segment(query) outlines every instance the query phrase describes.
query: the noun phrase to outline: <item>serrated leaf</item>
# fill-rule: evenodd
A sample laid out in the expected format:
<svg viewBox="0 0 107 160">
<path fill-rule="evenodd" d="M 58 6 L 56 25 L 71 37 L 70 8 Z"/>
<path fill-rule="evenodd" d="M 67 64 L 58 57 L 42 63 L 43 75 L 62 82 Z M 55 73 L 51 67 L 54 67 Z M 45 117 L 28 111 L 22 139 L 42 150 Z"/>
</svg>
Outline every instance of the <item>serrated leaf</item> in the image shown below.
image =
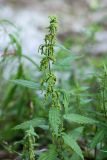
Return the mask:
<svg viewBox="0 0 107 160">
<path fill-rule="evenodd" d="M 18 79 L 14 80 L 11 80 L 11 82 L 13 82 L 15 84 L 29 88 L 33 89 L 37 90 L 35 89 L 40 89 L 40 85 L 37 83 L 31 81 L 25 80 Z"/>
<path fill-rule="evenodd" d="M 60 124 L 61 126 L 61 118 L 60 111 L 56 108 L 52 107 L 51 109 L 50 107 L 49 114 L 49 123 L 52 130 L 56 135 L 58 135 Z"/>
<path fill-rule="evenodd" d="M 38 160 L 56 160 L 57 158 L 57 153 L 56 146 L 54 145 L 50 145 L 48 151 L 44 153 L 41 154 Z"/>
<path fill-rule="evenodd" d="M 75 152 L 82 158 L 80 159 L 84 159 L 82 152 L 79 146 L 72 136 L 71 135 L 67 135 L 65 132 L 62 137 L 63 137 L 64 143 L 67 145 Z"/>
<path fill-rule="evenodd" d="M 97 132 L 90 145 L 91 148 L 95 148 L 98 143 L 104 138 L 104 130 L 99 130 L 101 131 Z"/>
<path fill-rule="evenodd" d="M 97 121 L 92 119 L 78 114 L 71 114 L 73 113 L 64 115 L 64 119 L 68 121 L 69 122 L 73 122 L 83 124 L 94 124 L 99 122 Z"/>
<path fill-rule="evenodd" d="M 30 120 L 20 124 L 13 128 L 16 130 L 23 129 L 24 130 L 29 129 L 30 126 L 34 127 L 38 127 L 42 128 L 42 124 L 43 125 L 46 123 L 44 119 L 42 118 L 37 118 Z M 43 128 L 44 130 L 44 125 Z"/>
</svg>

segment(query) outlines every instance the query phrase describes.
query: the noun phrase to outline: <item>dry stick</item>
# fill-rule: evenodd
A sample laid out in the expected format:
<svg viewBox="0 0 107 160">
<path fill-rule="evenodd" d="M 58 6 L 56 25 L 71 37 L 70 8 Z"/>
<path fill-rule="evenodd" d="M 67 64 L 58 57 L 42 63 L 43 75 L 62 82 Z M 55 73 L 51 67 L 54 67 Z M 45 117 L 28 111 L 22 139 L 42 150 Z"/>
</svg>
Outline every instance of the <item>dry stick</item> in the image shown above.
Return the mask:
<svg viewBox="0 0 107 160">
<path fill-rule="evenodd" d="M 0 151 L 0 159 L 2 160 L 8 158 L 13 159 L 17 156 L 16 155 L 15 153 L 11 153 L 4 151 Z"/>
</svg>

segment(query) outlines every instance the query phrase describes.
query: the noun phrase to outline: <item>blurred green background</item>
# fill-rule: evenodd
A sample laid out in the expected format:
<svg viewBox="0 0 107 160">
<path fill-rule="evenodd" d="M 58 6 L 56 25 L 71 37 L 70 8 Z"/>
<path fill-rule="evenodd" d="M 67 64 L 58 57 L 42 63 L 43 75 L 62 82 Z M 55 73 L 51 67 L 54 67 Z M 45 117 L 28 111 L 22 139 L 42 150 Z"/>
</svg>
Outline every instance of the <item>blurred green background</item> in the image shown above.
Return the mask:
<svg viewBox="0 0 107 160">
<path fill-rule="evenodd" d="M 20 141 L 24 135 L 23 131 L 17 132 L 12 130 L 12 128 L 21 123 L 32 118 L 39 117 L 44 118 L 47 123 L 48 115 L 48 110 L 49 104 L 44 107 L 43 98 L 40 91 L 25 88 L 11 83 L 11 79 L 23 79 L 35 82 L 40 82 L 41 78 L 41 74 L 39 70 L 39 64 L 41 56 L 38 52 L 39 45 L 43 43 L 43 40 L 49 21 L 48 17 L 55 14 L 58 18 L 58 24 L 57 45 L 55 52 L 57 58 L 57 62 L 54 68 L 58 78 L 58 87 L 68 91 L 72 91 L 71 96 L 66 98 L 69 102 L 69 111 L 89 115 L 102 121 L 105 121 L 103 110 L 100 104 L 101 100 L 99 97 L 99 83 L 101 83 L 101 77 L 103 73 L 103 67 L 107 65 L 107 0 L 33 0 L 0 0 L 0 143 L 0 150 L 6 150 L 10 152 L 14 150 L 20 151 L 23 147 L 14 142 Z M 50 140 L 50 138 L 46 131 L 38 128 L 36 132 L 40 135 L 40 139 L 37 145 L 38 149 L 44 148 Z M 90 128 L 89 127 L 83 133 L 84 141 L 81 137 L 81 142 L 83 142 L 83 148 L 88 148 L 89 143 L 96 131 L 96 128 L 92 127 L 89 134 Z M 107 153 L 103 154 L 99 153 L 100 157 L 98 160 L 103 160 L 104 156 L 107 158 Z M 66 125 L 68 131 L 75 126 Z M 89 152 L 91 159 L 94 154 Z M 63 65 L 58 65 L 62 63 L 63 61 Z M 101 115 L 99 116 L 100 111 Z M 104 72 L 106 72 L 105 68 Z"/>
</svg>

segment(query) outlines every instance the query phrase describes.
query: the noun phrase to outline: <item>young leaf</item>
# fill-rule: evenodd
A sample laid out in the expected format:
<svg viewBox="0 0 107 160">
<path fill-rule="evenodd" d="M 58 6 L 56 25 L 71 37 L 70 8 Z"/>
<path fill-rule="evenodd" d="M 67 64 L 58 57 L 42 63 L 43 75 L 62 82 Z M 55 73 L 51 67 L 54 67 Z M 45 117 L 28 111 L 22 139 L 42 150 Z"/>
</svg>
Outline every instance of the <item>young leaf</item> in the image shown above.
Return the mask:
<svg viewBox="0 0 107 160">
<path fill-rule="evenodd" d="M 40 85 L 37 83 L 31 81 L 25 80 L 18 79 L 14 80 L 11 80 L 11 82 L 13 82 L 15 84 L 29 88 L 33 89 L 37 90 L 35 89 L 40 89 Z"/>
<path fill-rule="evenodd" d="M 50 126 L 53 132 L 57 135 L 58 135 L 59 128 L 61 124 L 61 117 L 60 112 L 57 108 L 51 107 L 49 113 L 49 120 Z"/>
<path fill-rule="evenodd" d="M 94 124 L 99 122 L 97 121 L 92 119 L 78 114 L 66 114 L 65 116 L 64 114 L 64 119 L 68 121 L 69 122 L 73 122 L 83 124 Z"/>
<path fill-rule="evenodd" d="M 72 136 L 70 135 L 66 135 L 68 134 L 64 133 L 63 136 L 64 143 L 70 147 L 72 147 L 70 148 L 80 156 L 82 160 L 84 159 L 82 152 L 79 146 Z"/>
</svg>

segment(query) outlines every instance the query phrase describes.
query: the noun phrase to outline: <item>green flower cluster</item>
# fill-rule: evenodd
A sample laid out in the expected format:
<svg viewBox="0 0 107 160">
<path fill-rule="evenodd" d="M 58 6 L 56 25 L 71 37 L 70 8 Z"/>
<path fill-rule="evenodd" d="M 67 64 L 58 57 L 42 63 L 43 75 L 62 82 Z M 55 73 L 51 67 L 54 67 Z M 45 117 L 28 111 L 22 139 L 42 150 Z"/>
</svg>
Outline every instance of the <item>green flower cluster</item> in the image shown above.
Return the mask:
<svg viewBox="0 0 107 160">
<path fill-rule="evenodd" d="M 54 47 L 56 42 L 56 38 L 54 37 L 56 37 L 57 25 L 57 21 L 56 17 L 50 17 L 50 26 L 48 27 L 49 33 L 50 34 L 45 35 L 45 43 L 41 45 L 40 44 L 39 51 L 42 52 L 40 53 L 45 55 L 45 57 L 41 60 L 40 65 L 40 70 L 46 70 L 51 68 L 49 66 L 51 61 L 52 62 L 54 63 L 55 61 L 54 51 Z"/>
<path fill-rule="evenodd" d="M 53 16 L 48 18 L 50 18 L 50 24 L 48 28 L 49 32 L 45 37 L 44 42 L 44 44 L 40 45 L 39 49 L 40 53 L 44 55 L 44 56 L 40 63 L 40 70 L 44 72 L 45 76 L 44 77 L 41 81 L 42 87 L 45 83 L 47 88 L 46 89 L 45 98 L 51 97 L 52 101 L 52 107 L 55 107 L 60 108 L 59 96 L 59 92 L 55 89 L 56 79 L 56 77 L 54 73 L 52 72 L 51 67 L 52 65 L 56 60 L 54 52 L 54 48 L 56 43 L 56 39 L 57 25 L 57 21 L 56 17 Z"/>
<path fill-rule="evenodd" d="M 35 132 L 34 133 L 34 128 L 31 126 L 29 130 L 26 131 L 26 134 L 24 138 L 24 146 L 23 151 L 22 160 L 28 159 L 29 156 L 29 160 L 35 160 L 35 148 L 34 150 L 35 142 L 35 136 L 37 136 Z"/>
</svg>

